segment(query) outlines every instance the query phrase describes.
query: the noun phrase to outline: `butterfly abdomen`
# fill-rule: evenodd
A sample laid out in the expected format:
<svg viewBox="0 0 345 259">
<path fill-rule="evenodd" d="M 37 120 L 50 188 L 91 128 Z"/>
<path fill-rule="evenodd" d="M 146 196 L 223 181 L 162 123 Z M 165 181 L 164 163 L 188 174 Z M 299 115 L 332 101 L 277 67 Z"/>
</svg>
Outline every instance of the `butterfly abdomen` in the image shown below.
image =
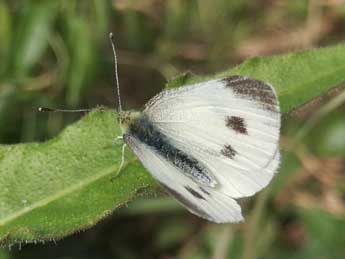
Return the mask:
<svg viewBox="0 0 345 259">
<path fill-rule="evenodd" d="M 163 133 L 143 114 L 142 114 L 129 125 L 127 134 L 131 135 L 136 138 L 140 141 L 159 154 L 176 167 L 180 169 L 185 175 L 191 178 L 195 181 L 203 184 L 209 186 L 215 186 L 217 182 L 214 178 L 200 162 L 196 159 L 179 149 L 175 147 Z M 124 136 L 125 141 L 127 136 Z"/>
</svg>

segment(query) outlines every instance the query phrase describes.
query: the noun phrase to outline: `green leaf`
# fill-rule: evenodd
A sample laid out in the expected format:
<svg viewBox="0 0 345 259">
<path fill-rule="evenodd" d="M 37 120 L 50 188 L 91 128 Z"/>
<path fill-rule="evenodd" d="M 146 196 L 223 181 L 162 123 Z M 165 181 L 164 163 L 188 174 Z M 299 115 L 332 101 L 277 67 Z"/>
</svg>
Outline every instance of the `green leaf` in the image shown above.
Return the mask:
<svg viewBox="0 0 345 259">
<path fill-rule="evenodd" d="M 0 240 L 11 242 L 22 240 L 28 241 L 59 238 L 84 228 L 91 226 L 117 208 L 124 205 L 140 194 L 150 194 L 155 193 L 156 183 L 129 151 L 126 155 L 126 163 L 119 176 L 112 183 L 111 178 L 116 175 L 121 158 L 121 143 L 114 144 L 115 137 L 120 134 L 115 116 L 111 111 L 105 112 L 95 110 L 78 122 L 70 126 L 57 137 L 44 143 L 23 144 L 8 146 L 0 146 Z M 313 50 L 285 55 L 250 59 L 239 66 L 210 78 L 225 76 L 235 74 L 245 75 L 270 82 L 275 86 L 279 95 L 283 112 L 287 112 L 308 101 L 344 81 L 345 67 L 345 44 L 333 47 Z M 207 77 L 187 77 L 186 82 L 194 82 L 203 80 Z"/>
<path fill-rule="evenodd" d="M 250 59 L 238 66 L 228 72 L 221 73 L 220 76 L 224 76 L 230 74 L 236 74 L 243 75 L 269 82 L 275 87 L 279 96 L 281 109 L 284 114 L 318 96 L 323 94 L 330 89 L 345 81 L 344 73 L 345 71 L 345 64 L 343 61 L 345 57 L 345 45 L 341 44 L 333 47 L 322 48 L 301 52 L 293 53 L 285 55 L 279 55 L 268 57 L 258 57 Z"/>
<path fill-rule="evenodd" d="M 121 157 L 121 149 L 122 143 L 115 143 L 115 137 L 120 134 L 116 124 L 116 118 L 113 112 L 105 112 L 95 111 L 87 116 L 77 123 L 67 128 L 57 137 L 44 143 L 40 143 L 6 146 L 0 145 L 0 239 L 9 241 L 20 240 L 30 241 L 37 240 L 55 239 L 77 230 L 94 224 L 103 217 L 109 214 L 116 208 L 125 204 L 135 196 L 139 190 L 145 187 L 154 186 L 154 181 L 130 155 L 126 155 L 126 162 L 119 176 L 114 181 L 110 180 L 116 175 Z"/>
</svg>

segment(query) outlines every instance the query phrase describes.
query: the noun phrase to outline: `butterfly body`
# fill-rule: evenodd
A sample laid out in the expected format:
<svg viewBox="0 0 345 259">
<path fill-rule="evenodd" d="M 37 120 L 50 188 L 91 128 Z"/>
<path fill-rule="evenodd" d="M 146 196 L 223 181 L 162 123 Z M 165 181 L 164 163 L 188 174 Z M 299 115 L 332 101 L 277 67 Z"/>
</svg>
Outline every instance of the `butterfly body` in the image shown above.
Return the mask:
<svg viewBox="0 0 345 259">
<path fill-rule="evenodd" d="M 276 172 L 279 165 L 279 141 L 280 117 L 278 99 L 272 86 L 264 82 L 240 76 L 234 76 L 163 91 L 154 97 L 147 103 L 143 112 L 121 112 L 120 120 L 124 133 L 123 137 L 124 141 L 139 159 L 147 170 L 157 179 L 164 188 L 189 210 L 193 213 L 208 220 L 220 223 L 229 222 L 237 222 L 243 219 L 240 207 L 235 199 L 250 196 L 266 186 Z"/>
<path fill-rule="evenodd" d="M 169 140 L 167 136 L 160 132 L 158 128 L 143 114 L 142 114 L 137 118 L 130 124 L 128 129 L 128 133 L 124 135 L 124 141 L 128 143 L 129 136 L 133 136 L 146 145 L 146 147 L 150 149 L 158 154 L 168 161 L 177 168 L 178 168 L 181 173 L 202 184 L 214 187 L 217 183 L 212 175 L 208 174 L 206 167 L 199 161 L 180 149 L 176 148 Z"/>
</svg>

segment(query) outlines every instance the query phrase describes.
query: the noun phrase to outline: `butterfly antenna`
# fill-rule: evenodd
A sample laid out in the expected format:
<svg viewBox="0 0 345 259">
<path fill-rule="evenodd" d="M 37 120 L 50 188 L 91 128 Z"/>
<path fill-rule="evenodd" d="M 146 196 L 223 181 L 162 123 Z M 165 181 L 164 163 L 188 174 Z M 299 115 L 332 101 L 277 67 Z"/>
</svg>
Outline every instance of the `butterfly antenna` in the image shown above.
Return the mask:
<svg viewBox="0 0 345 259">
<path fill-rule="evenodd" d="M 72 113 L 86 113 L 91 111 L 91 109 L 76 109 L 72 110 L 68 109 L 57 109 L 45 107 L 38 107 L 38 111 L 41 112 L 55 112 Z"/>
<path fill-rule="evenodd" d="M 114 40 L 114 36 L 112 32 L 108 34 L 110 35 L 109 36 L 113 52 L 114 62 L 115 78 L 116 82 L 116 86 L 115 91 L 117 95 L 118 99 L 118 112 L 121 113 L 122 111 L 122 107 L 120 93 L 120 88 L 119 83 L 118 72 L 117 63 L 118 65 L 117 58 L 115 44 Z"/>
</svg>

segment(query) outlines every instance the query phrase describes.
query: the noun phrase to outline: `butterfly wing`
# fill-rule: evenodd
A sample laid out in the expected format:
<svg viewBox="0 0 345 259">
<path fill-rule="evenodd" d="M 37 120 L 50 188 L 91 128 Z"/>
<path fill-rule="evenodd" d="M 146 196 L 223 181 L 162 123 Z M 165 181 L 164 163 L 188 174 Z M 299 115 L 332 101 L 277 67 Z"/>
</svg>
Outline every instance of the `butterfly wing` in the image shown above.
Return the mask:
<svg viewBox="0 0 345 259">
<path fill-rule="evenodd" d="M 266 186 L 277 170 L 280 158 L 278 142 L 279 142 L 280 118 L 278 99 L 272 86 L 264 82 L 240 76 L 234 76 L 226 78 L 219 79 L 161 92 L 148 102 L 143 113 L 151 122 L 168 140 L 173 146 L 195 158 L 197 161 L 201 161 L 217 182 L 217 190 L 213 194 L 222 195 L 223 199 L 231 201 L 226 197 L 238 198 L 252 195 Z M 162 168 L 154 176 L 159 179 L 166 174 Z M 167 181 L 167 186 L 171 186 L 172 181 Z M 146 167 L 152 172 L 156 169 Z M 181 190 L 176 190 L 181 194 Z"/>
<path fill-rule="evenodd" d="M 183 173 L 179 168 L 170 163 L 167 159 L 154 149 L 140 140 L 136 137 L 130 134 L 124 134 L 124 140 L 135 154 L 141 161 L 145 167 L 166 189 L 173 196 L 192 213 L 206 219 L 217 223 L 232 222 L 237 222 L 242 220 L 241 209 L 237 202 L 230 197 L 218 191 L 211 187 L 206 186 L 202 186 L 194 181 Z"/>
</svg>

